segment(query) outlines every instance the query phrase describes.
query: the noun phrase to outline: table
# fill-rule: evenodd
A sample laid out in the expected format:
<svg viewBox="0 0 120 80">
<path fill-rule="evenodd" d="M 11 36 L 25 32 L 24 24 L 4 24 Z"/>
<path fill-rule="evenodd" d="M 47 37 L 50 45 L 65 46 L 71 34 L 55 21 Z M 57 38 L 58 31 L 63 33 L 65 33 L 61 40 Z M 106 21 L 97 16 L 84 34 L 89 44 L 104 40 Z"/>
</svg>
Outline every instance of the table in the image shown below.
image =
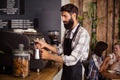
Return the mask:
<svg viewBox="0 0 120 80">
<path fill-rule="evenodd" d="M 0 80 L 52 80 L 52 79 L 58 72 L 62 67 L 61 64 L 57 63 L 54 64 L 54 65 L 47 67 L 42 70 L 38 73 L 39 72 L 30 71 L 30 76 L 27 77 L 23 79 L 24 78 L 20 78 L 16 77 L 11 74 L 11 75 L 4 74 L 0 74 Z"/>
<path fill-rule="evenodd" d="M 110 80 L 120 80 L 120 74 L 112 73 L 111 73 L 107 71 L 103 71 L 102 74 L 104 77 Z"/>
</svg>

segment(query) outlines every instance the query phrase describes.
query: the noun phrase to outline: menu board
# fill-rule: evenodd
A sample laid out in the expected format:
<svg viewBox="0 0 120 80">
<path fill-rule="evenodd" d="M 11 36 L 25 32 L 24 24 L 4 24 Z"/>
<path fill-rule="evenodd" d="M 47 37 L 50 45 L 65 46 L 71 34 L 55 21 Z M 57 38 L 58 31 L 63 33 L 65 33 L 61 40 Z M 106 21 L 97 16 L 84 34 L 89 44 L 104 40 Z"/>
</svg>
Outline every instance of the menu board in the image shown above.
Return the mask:
<svg viewBox="0 0 120 80">
<path fill-rule="evenodd" d="M 34 28 L 35 24 L 34 25 L 34 20 L 26 19 L 12 19 L 10 20 L 0 20 L 0 29 L 23 29 Z"/>
<path fill-rule="evenodd" d="M 21 12 L 20 13 L 21 9 L 21 4 L 23 4 L 23 7 L 24 7 L 23 0 L 0 0 L 0 15 L 7 14 L 20 14 Z M 23 3 L 21 3 L 21 2 L 22 2 Z M 22 9 L 23 9 L 23 8 L 22 8 Z"/>
<path fill-rule="evenodd" d="M 0 29 L 9 29 L 10 25 L 10 20 L 0 20 Z"/>
<path fill-rule="evenodd" d="M 27 29 L 28 28 L 34 28 L 33 20 L 27 19 L 12 19 L 11 22 L 11 27 L 12 29 L 17 28 Z"/>
</svg>

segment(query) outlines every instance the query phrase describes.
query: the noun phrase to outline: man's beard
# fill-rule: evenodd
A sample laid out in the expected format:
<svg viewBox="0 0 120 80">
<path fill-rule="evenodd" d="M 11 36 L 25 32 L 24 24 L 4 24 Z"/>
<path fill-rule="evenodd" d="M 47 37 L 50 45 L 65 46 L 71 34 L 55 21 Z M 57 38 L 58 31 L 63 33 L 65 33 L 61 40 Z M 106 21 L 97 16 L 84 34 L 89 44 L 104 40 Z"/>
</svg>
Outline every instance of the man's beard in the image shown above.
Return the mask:
<svg viewBox="0 0 120 80">
<path fill-rule="evenodd" d="M 73 26 L 74 22 L 72 18 L 67 22 L 69 23 L 64 23 L 65 30 L 66 29 L 71 29 Z"/>
</svg>

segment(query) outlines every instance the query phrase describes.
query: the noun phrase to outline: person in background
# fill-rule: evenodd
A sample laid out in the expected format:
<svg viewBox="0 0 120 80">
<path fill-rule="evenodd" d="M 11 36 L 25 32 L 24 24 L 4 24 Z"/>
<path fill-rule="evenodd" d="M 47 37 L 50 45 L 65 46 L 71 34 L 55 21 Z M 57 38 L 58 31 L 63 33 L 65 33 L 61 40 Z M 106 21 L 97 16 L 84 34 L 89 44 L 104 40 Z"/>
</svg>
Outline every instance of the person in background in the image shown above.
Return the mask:
<svg viewBox="0 0 120 80">
<path fill-rule="evenodd" d="M 61 80 L 82 80 L 82 61 L 86 60 L 88 56 L 89 52 L 89 49 L 90 37 L 87 31 L 79 24 L 78 17 L 78 9 L 75 5 L 71 4 L 67 4 L 63 6 L 62 5 L 60 12 L 61 10 L 61 17 L 63 21 L 65 29 L 66 29 L 63 41 L 58 47 L 51 46 L 51 45 L 41 41 L 42 40 L 35 40 L 35 42 L 39 43 L 35 45 L 41 50 L 41 57 L 42 59 L 53 60 L 57 62 L 59 62 L 63 63 L 63 69 L 62 76 Z M 50 50 L 54 53 L 56 53 L 60 55 L 51 54 L 46 50 L 44 49 L 46 48 Z"/>
<path fill-rule="evenodd" d="M 103 42 L 104 41 L 100 41 L 98 42 L 97 43 L 94 50 L 92 55 L 89 61 L 89 66 L 87 79 L 90 80 L 103 80 L 103 78 L 99 72 L 101 64 L 102 64 L 103 60 L 102 54 L 104 50 L 105 51 L 108 47 L 107 43 Z"/>
<path fill-rule="evenodd" d="M 109 54 L 105 59 L 100 69 L 100 73 L 101 72 L 107 69 L 115 70 L 119 70 L 120 72 L 120 41 L 119 41 L 115 43 L 114 46 L 114 53 Z"/>
</svg>

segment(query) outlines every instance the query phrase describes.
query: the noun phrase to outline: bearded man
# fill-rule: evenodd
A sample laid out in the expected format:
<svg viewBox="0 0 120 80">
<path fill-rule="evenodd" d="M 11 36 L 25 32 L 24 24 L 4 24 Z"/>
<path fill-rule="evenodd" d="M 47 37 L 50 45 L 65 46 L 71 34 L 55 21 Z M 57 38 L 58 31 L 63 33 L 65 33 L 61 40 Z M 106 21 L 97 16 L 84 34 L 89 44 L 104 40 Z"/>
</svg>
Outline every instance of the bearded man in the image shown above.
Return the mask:
<svg viewBox="0 0 120 80">
<path fill-rule="evenodd" d="M 61 17 L 63 21 L 65 29 L 66 29 L 63 41 L 58 47 L 52 46 L 49 44 L 47 44 L 47 43 L 37 39 L 37 40 L 34 41 L 37 42 L 36 47 L 40 49 L 42 53 L 41 52 L 41 57 L 42 59 L 53 60 L 57 62 L 59 62 L 63 63 L 63 69 L 62 76 L 61 80 L 82 80 L 82 70 L 83 66 L 82 65 L 82 61 L 86 60 L 88 56 L 89 52 L 89 48 L 90 38 L 88 32 L 79 24 L 78 17 L 78 9 L 75 5 L 71 4 L 67 4 L 63 6 L 62 5 L 60 12 L 61 10 Z M 50 54 L 46 49 L 46 48 L 50 50 L 54 53 L 59 54 L 59 55 Z M 60 55 L 61 54 L 63 55 Z"/>
</svg>

